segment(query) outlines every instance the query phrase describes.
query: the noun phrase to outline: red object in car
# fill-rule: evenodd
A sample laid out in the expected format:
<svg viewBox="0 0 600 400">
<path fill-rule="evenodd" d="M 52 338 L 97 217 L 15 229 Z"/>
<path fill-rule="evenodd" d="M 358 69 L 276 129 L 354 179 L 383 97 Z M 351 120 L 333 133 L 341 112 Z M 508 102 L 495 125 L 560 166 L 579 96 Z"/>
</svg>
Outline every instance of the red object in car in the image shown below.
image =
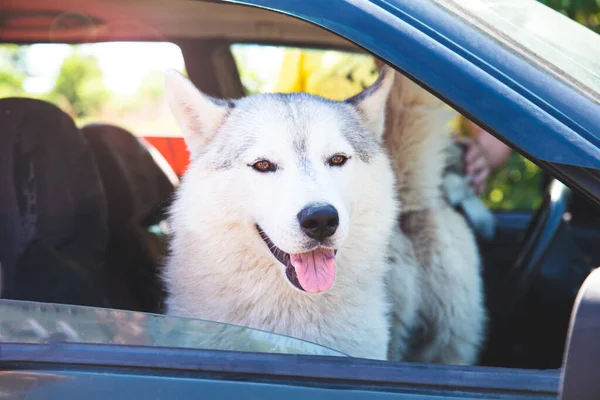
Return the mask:
<svg viewBox="0 0 600 400">
<path fill-rule="evenodd" d="M 151 136 L 143 138 L 157 149 L 165 158 L 180 178 L 185 171 L 189 162 L 189 153 L 183 138 L 181 137 L 164 137 Z"/>
</svg>

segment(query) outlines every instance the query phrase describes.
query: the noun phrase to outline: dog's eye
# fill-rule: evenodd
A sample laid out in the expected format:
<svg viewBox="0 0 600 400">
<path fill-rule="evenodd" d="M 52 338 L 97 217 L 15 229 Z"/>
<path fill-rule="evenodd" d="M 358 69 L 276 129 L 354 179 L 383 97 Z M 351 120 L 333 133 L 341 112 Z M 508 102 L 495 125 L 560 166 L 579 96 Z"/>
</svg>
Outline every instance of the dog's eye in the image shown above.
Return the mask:
<svg viewBox="0 0 600 400">
<path fill-rule="evenodd" d="M 343 155 L 337 154 L 336 154 L 329 159 L 328 162 L 330 166 L 342 166 L 348 159 L 349 158 Z"/>
<path fill-rule="evenodd" d="M 253 164 L 252 167 L 256 170 L 260 172 L 272 172 L 276 170 L 276 168 L 274 164 L 266 160 L 260 160 Z"/>
</svg>

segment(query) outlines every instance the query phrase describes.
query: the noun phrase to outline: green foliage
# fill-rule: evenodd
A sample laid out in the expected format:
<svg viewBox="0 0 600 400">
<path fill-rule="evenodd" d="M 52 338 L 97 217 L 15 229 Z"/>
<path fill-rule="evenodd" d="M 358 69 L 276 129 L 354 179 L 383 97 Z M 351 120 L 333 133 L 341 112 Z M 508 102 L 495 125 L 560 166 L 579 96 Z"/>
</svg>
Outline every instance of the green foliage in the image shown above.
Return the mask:
<svg viewBox="0 0 600 400">
<path fill-rule="evenodd" d="M 538 207 L 541 202 L 542 184 L 542 177 L 541 170 L 534 164 L 516 152 L 513 152 L 510 157 L 505 166 L 493 175 L 488 182 L 488 188 L 482 197 L 485 203 L 490 209 L 499 210 L 532 210 Z"/>
<path fill-rule="evenodd" d="M 156 105 L 159 101 L 165 94 L 165 87 L 164 82 L 163 73 L 159 71 L 152 71 L 143 79 L 138 90 L 137 91 L 136 96 L 138 100 L 145 103 L 145 104 Z"/>
<path fill-rule="evenodd" d="M 230 48 L 240 76 L 240 79 L 247 95 L 257 94 L 263 92 L 266 88 L 266 82 L 262 79 L 254 68 L 248 68 L 252 54 L 252 49 L 258 47 L 255 45 L 235 45 Z"/>
<path fill-rule="evenodd" d="M 24 69 L 24 61 L 25 53 L 23 46 L 13 45 L 0 45 L 0 98 L 15 96 L 20 96 L 23 92 L 23 83 L 26 76 Z"/>
<path fill-rule="evenodd" d="M 240 78 L 243 83 L 243 85 L 246 90 L 246 95 L 250 95 L 260 93 L 265 85 L 265 84 L 258 74 L 253 70 L 248 70 L 246 69 L 243 74 L 241 74 Z"/>
<path fill-rule="evenodd" d="M 24 76 L 15 72 L 8 71 L 0 69 L 0 98 L 9 97 L 19 95 L 22 91 L 22 87 L 24 79 Z"/>
<path fill-rule="evenodd" d="M 102 78 L 102 73 L 95 57 L 82 55 L 75 48 L 71 55 L 65 58 L 61 67 L 53 89 L 50 94 L 67 101 L 73 115 L 78 118 L 85 117 L 101 110 L 102 107 L 109 97 L 109 94 L 104 85 Z"/>
<path fill-rule="evenodd" d="M 600 33 L 600 0 L 537 0 L 542 3 L 566 15 L 570 18 L 587 27 L 595 31 Z"/>
</svg>

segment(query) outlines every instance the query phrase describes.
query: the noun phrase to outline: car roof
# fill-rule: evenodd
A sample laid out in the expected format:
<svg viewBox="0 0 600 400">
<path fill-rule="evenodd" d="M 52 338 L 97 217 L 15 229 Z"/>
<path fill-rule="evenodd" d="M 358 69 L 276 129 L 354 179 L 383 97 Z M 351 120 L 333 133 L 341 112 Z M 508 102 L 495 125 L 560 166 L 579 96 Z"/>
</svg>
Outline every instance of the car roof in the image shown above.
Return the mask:
<svg viewBox="0 0 600 400">
<path fill-rule="evenodd" d="M 158 0 L 5 0 L 0 3 L 0 42 L 23 43 L 80 43 L 118 41 L 170 41 L 174 39 L 225 39 L 234 42 L 265 42 L 334 47 L 357 48 L 345 39 L 299 19 L 295 19 L 263 9 L 216 1 Z"/>
</svg>

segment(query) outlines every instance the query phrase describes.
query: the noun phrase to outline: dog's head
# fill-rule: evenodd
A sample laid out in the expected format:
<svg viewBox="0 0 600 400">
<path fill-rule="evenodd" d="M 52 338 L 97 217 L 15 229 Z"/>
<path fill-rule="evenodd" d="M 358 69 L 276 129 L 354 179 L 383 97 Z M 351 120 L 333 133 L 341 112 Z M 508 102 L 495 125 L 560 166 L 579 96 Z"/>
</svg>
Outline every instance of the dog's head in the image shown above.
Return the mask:
<svg viewBox="0 0 600 400">
<path fill-rule="evenodd" d="M 203 192 L 197 194 L 198 198 L 212 197 L 212 212 L 220 215 L 225 229 L 231 232 L 234 226 L 244 225 L 246 229 L 250 226 L 256 239 L 264 242 L 263 248 L 279 261 L 289 282 L 297 289 L 313 293 L 326 291 L 333 285 L 336 274 L 336 254 L 348 237 L 351 229 L 359 229 L 377 221 L 353 221 L 354 215 L 367 214 L 380 218 L 377 201 L 391 192 L 392 181 L 386 179 L 384 191 L 373 183 L 381 177 L 379 171 L 392 172 L 382 142 L 386 99 L 393 83 L 394 71 L 385 67 L 376 82 L 359 94 L 341 103 L 306 94 L 265 94 L 249 96 L 238 100 L 220 100 L 212 98 L 198 91 L 191 82 L 174 70 L 166 73 L 167 94 L 172 111 L 185 137 L 192 160 L 181 189 L 188 185 L 202 188 Z M 195 221 L 200 230 L 206 221 Z"/>
</svg>

